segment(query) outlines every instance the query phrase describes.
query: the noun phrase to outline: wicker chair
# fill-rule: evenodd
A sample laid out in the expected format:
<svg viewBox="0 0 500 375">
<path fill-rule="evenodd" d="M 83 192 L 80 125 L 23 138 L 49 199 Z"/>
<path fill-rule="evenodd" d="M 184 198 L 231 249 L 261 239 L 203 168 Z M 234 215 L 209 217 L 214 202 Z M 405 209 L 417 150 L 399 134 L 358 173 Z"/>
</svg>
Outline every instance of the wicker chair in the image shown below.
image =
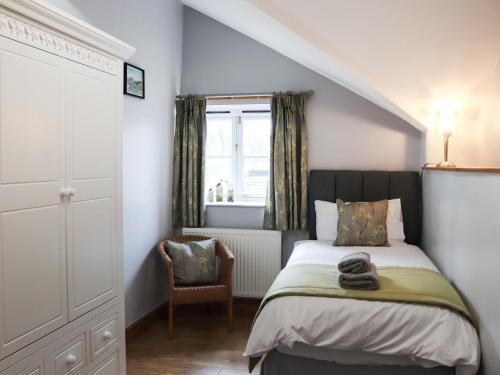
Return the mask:
<svg viewBox="0 0 500 375">
<path fill-rule="evenodd" d="M 158 243 L 157 248 L 163 260 L 167 270 L 169 299 L 168 310 L 168 336 L 172 338 L 173 328 L 173 316 L 175 305 L 216 302 L 227 302 L 228 326 L 228 330 L 232 332 L 232 322 L 233 318 L 232 305 L 233 300 L 232 295 L 232 273 L 234 261 L 234 256 L 226 245 L 216 240 L 216 255 L 220 260 L 217 279 L 216 283 L 207 285 L 186 285 L 178 286 L 174 284 L 173 263 L 166 250 L 165 240 Z M 167 240 L 182 243 L 193 241 L 199 241 L 209 239 L 209 237 L 191 235 L 169 237 Z"/>
</svg>

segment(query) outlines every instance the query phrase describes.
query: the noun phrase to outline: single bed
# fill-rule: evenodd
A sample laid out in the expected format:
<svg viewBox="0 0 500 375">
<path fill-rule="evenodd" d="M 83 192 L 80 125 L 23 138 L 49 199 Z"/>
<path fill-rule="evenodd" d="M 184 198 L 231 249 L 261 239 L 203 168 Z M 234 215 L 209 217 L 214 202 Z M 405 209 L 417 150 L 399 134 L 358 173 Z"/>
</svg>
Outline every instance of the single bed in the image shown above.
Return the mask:
<svg viewBox="0 0 500 375">
<path fill-rule="evenodd" d="M 354 374 L 456 375 L 474 375 L 477 371 L 480 356 L 479 341 L 475 328 L 467 319 L 453 311 L 441 307 L 404 303 L 304 296 L 287 296 L 271 300 L 262 310 L 254 323 L 245 353 L 249 357 L 265 356 L 261 366 L 261 375 L 326 374 L 341 375 Z M 416 246 L 420 233 L 420 185 L 418 172 L 311 171 L 309 201 L 310 236 L 313 240 L 298 242 L 286 266 L 309 265 L 336 266 L 343 255 L 361 250 L 369 253 L 377 266 L 414 267 L 437 271 L 431 260 Z M 369 201 L 383 199 L 400 198 L 402 209 L 406 241 L 391 241 L 390 247 L 333 247 L 331 242 L 317 241 L 314 201 L 319 200 L 334 202 L 337 197 L 349 201 Z"/>
</svg>

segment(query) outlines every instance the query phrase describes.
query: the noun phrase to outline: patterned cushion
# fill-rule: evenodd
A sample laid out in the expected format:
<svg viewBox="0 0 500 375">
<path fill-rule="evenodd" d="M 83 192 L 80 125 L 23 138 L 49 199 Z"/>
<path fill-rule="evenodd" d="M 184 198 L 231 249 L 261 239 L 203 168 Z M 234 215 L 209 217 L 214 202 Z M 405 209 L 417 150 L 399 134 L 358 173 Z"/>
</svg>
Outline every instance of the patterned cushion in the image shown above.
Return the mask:
<svg viewBox="0 0 500 375">
<path fill-rule="evenodd" d="M 384 200 L 373 202 L 359 202 L 347 203 L 339 199 L 336 202 L 339 216 L 337 230 L 337 238 L 334 244 L 336 246 L 388 246 L 386 218 L 387 220 L 388 201 Z"/>
<path fill-rule="evenodd" d="M 167 240 L 166 245 L 167 252 L 173 262 L 174 282 L 179 285 L 190 284 L 201 284 L 214 283 L 216 280 L 216 264 L 215 239 L 208 239 L 208 240 L 179 243 Z"/>
</svg>

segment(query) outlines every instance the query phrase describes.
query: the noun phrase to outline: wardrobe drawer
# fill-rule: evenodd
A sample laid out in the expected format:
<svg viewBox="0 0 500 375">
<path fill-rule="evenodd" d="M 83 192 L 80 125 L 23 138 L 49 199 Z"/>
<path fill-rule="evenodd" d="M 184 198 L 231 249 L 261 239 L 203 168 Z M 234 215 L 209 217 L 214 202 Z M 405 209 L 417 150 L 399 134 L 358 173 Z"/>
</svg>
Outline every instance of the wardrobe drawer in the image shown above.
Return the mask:
<svg viewBox="0 0 500 375">
<path fill-rule="evenodd" d="M 119 356 L 118 351 L 111 356 L 100 363 L 93 369 L 88 372 L 89 375 L 117 375 L 120 373 L 119 368 Z"/>
<path fill-rule="evenodd" d="M 56 375 L 69 375 L 79 370 L 86 365 L 85 335 L 83 334 L 69 343 L 51 353 L 48 357 L 48 373 Z"/>
<path fill-rule="evenodd" d="M 43 359 L 40 358 L 35 361 L 30 363 L 26 363 L 26 360 L 16 365 L 1 373 L 0 375 L 44 375 L 45 371 L 44 370 L 44 364 Z"/>
<path fill-rule="evenodd" d="M 33 343 L 34 348 L 27 347 L 10 358 L 0 361 L 0 375 L 86 375 L 102 366 L 106 360 L 116 355 L 118 359 L 122 354 L 117 354 L 122 343 L 123 335 L 119 330 L 122 323 L 122 305 L 118 304 L 95 312 L 92 317 L 83 317 L 71 324 L 75 326 L 72 330 L 43 344 L 37 342 Z M 111 363 L 101 370 L 114 372 L 115 368 Z"/>
<path fill-rule="evenodd" d="M 43 373 L 42 366 L 38 366 L 31 371 L 25 372 L 23 372 L 23 374 L 32 375 L 41 375 Z"/>
<path fill-rule="evenodd" d="M 109 317 L 93 327 L 91 330 L 91 351 L 92 361 L 99 357 L 103 353 L 116 348 L 118 341 L 118 316 L 116 313 Z"/>
</svg>

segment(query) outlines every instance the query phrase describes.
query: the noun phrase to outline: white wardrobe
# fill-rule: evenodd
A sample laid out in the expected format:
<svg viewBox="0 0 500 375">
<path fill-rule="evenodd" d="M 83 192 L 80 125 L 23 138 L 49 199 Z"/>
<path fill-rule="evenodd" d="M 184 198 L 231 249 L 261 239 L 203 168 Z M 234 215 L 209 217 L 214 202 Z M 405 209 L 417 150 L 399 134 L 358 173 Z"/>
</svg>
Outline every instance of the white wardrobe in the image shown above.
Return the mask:
<svg viewBox="0 0 500 375">
<path fill-rule="evenodd" d="M 125 373 L 125 360 L 122 271 L 121 160 L 121 131 L 123 63 L 134 51 L 132 47 L 38 0 L 0 0 L 0 375 L 87 374 L 115 375 Z"/>
</svg>

